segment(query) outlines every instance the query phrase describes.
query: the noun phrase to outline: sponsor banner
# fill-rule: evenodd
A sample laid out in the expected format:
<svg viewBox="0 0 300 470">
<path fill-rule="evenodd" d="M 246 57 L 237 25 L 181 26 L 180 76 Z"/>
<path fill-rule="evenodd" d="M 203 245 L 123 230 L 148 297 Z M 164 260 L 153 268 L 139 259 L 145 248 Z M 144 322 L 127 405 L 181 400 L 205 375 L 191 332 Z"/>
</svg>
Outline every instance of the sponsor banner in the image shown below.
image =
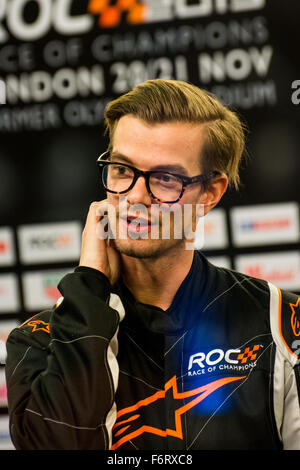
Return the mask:
<svg viewBox="0 0 300 470">
<path fill-rule="evenodd" d="M 298 242 L 300 239 L 299 216 L 299 205 L 295 202 L 259 205 L 232 208 L 230 214 L 231 220 L 233 241 L 234 245 L 238 247 L 271 244 L 277 244 Z"/>
<path fill-rule="evenodd" d="M 154 0 L 137 0 L 123 1 L 107 0 L 103 1 L 97 0 L 87 0 L 83 2 L 72 0 L 38 0 L 39 10 L 34 20 L 28 21 L 26 14 L 26 7 L 31 0 L 10 0 L 8 4 L 1 5 L 1 20 L 4 20 L 0 30 L 0 42 L 5 44 L 12 38 L 16 38 L 22 41 L 32 41 L 42 39 L 53 29 L 57 35 L 66 36 L 80 36 L 86 34 L 93 29 L 96 23 L 100 31 L 109 28 L 118 28 L 123 22 L 130 26 L 161 22 L 171 22 L 182 19 L 205 18 L 214 15 L 235 14 L 260 10 L 264 8 L 266 0 L 236 0 L 229 2 L 222 0 L 204 0 L 197 2 L 170 0 L 166 1 Z M 80 3 L 76 10 L 75 3 Z"/>
<path fill-rule="evenodd" d="M 14 328 L 18 327 L 20 323 L 16 320 L 2 320 L 4 321 L 0 321 L 0 364 L 3 365 L 5 364 L 7 354 L 6 347 L 6 342 L 9 334 Z"/>
<path fill-rule="evenodd" d="M 207 261 L 209 261 L 216 266 L 230 269 L 232 268 L 230 258 L 226 256 L 214 256 L 206 258 L 209 260 Z"/>
<path fill-rule="evenodd" d="M 7 415 L 3 415 L 1 416 L 0 417 L 0 450 L 15 450 L 15 448 L 11 440 L 9 430 L 9 416 Z"/>
<path fill-rule="evenodd" d="M 34 311 L 46 308 L 51 308 L 56 302 L 61 295 L 57 287 L 59 282 L 63 276 L 72 271 L 71 269 L 61 270 L 62 271 L 54 270 L 27 272 L 22 275 L 22 282 L 24 298 L 24 303 L 26 311 Z"/>
<path fill-rule="evenodd" d="M 138 83 L 155 78 L 183 80 L 201 84 L 228 104 L 248 109 L 253 107 L 274 106 L 277 102 L 277 88 L 272 69 L 274 50 L 268 29 L 265 0 L 204 0 L 196 2 L 172 0 L 133 0 L 127 1 L 105 0 L 41 0 L 34 2 L 30 0 L 11 0 L 0 2 L 0 66 L 2 73 L 0 91 L 0 132 L 13 133 L 25 130 L 38 132 L 45 129 L 78 128 L 82 126 L 97 126 L 103 122 L 103 111 L 106 104 L 117 95 L 127 92 Z"/>
<path fill-rule="evenodd" d="M 14 264 L 15 262 L 15 248 L 12 229 L 9 227 L 1 227 L 0 230 L 0 266 L 10 266 Z"/>
<path fill-rule="evenodd" d="M 12 313 L 20 311 L 20 298 L 19 294 L 18 283 L 16 275 L 12 273 L 6 274 L 0 274 L 0 313 Z"/>
<path fill-rule="evenodd" d="M 203 250 L 214 249 L 223 249 L 228 247 L 228 234 L 227 229 L 226 214 L 224 210 L 220 208 L 214 209 L 210 212 L 204 217 L 204 241 Z"/>
<path fill-rule="evenodd" d="M 245 274 L 268 281 L 280 288 L 295 291 L 300 291 L 300 251 L 291 251 L 289 252 L 271 253 L 259 254 L 243 255 L 235 257 L 235 269 Z"/>
<path fill-rule="evenodd" d="M 2 367 L 0 370 L 0 407 L 7 407 L 7 392 L 6 383 L 5 368 Z"/>
<path fill-rule="evenodd" d="M 71 222 L 25 225 L 18 228 L 18 237 L 21 263 L 25 264 L 46 263 L 72 261 L 78 259 L 80 255 L 81 241 L 81 236 L 82 228 L 80 223 L 76 221 Z"/>
</svg>

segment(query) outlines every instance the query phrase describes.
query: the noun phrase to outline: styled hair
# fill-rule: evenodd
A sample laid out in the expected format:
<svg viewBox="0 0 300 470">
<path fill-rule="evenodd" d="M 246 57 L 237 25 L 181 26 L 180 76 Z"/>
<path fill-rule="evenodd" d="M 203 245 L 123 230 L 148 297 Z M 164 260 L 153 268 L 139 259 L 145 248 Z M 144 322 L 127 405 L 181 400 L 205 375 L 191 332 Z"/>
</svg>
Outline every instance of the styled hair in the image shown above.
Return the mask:
<svg viewBox="0 0 300 470">
<path fill-rule="evenodd" d="M 183 122 L 204 124 L 206 129 L 201 158 L 202 167 L 204 172 L 215 170 L 228 176 L 229 183 L 237 189 L 240 183 L 239 172 L 239 166 L 245 147 L 245 128 L 237 114 L 224 106 L 218 99 L 208 92 L 196 86 L 186 82 L 174 80 L 152 79 L 137 85 L 129 92 L 108 103 L 104 115 L 106 130 L 109 134 L 111 147 L 113 140 L 114 132 L 118 122 L 121 117 L 129 114 L 141 119 L 150 124 L 173 122 Z"/>
</svg>

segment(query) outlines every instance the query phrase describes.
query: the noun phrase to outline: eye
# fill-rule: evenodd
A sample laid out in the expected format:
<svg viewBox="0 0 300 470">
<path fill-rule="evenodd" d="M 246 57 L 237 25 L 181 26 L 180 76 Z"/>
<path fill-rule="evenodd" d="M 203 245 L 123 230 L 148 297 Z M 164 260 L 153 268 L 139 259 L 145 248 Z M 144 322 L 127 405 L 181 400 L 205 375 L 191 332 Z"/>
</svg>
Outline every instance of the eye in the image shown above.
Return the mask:
<svg viewBox="0 0 300 470">
<path fill-rule="evenodd" d="M 170 175 L 166 174 L 161 174 L 160 177 L 161 181 L 166 182 L 166 183 L 172 181 L 172 177 L 171 179 Z"/>
<path fill-rule="evenodd" d="M 111 165 L 110 168 L 110 173 L 112 177 L 119 177 L 117 178 L 125 177 L 129 177 L 131 178 L 133 173 L 131 169 L 123 165 Z"/>
<path fill-rule="evenodd" d="M 152 174 L 152 183 L 154 184 L 158 184 L 166 186 L 172 186 L 176 185 L 181 184 L 181 180 L 177 177 L 167 173 L 160 172 Z"/>
</svg>

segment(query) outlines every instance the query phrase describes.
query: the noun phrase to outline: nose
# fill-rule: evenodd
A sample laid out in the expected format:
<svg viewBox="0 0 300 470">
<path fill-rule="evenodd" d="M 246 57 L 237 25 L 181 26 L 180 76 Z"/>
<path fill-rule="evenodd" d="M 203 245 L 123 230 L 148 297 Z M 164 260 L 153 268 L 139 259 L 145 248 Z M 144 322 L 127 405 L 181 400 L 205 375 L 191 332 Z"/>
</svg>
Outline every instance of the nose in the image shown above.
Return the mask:
<svg viewBox="0 0 300 470">
<path fill-rule="evenodd" d="M 143 204 L 149 206 L 151 203 L 151 196 L 147 190 L 145 177 L 140 175 L 137 179 L 132 189 L 128 192 L 127 199 L 130 204 Z"/>
</svg>

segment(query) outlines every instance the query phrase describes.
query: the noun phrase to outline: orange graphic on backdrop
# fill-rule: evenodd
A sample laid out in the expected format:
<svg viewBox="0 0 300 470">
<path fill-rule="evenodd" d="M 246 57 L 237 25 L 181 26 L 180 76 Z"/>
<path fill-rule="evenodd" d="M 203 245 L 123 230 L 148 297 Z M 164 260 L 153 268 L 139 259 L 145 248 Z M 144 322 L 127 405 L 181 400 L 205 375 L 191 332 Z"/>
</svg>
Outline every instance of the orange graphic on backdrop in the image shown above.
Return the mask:
<svg viewBox="0 0 300 470">
<path fill-rule="evenodd" d="M 115 437 L 125 433 L 119 440 L 112 445 L 111 450 L 115 450 L 126 442 L 144 433 L 151 433 L 163 437 L 172 436 L 183 440 L 181 416 L 199 403 L 216 390 L 225 385 L 231 382 L 244 379 L 246 377 L 227 377 L 216 380 L 208 384 L 186 392 L 178 392 L 177 387 L 176 376 L 173 376 L 165 385 L 164 390 L 159 391 L 129 407 L 120 410 L 117 414 L 117 420 L 113 428 Z M 164 429 L 143 424 L 134 430 L 130 430 L 141 415 L 137 412 L 143 407 L 148 406 L 160 399 L 164 399 L 168 390 L 172 391 L 174 400 L 181 400 L 196 396 L 195 398 L 175 410 L 175 429 L 168 428 Z M 118 419 L 131 413 L 130 417 L 120 420 Z"/>
<path fill-rule="evenodd" d="M 95 15 L 99 15 L 99 25 L 104 28 L 111 28 L 116 27 L 121 23 L 122 16 L 125 12 L 127 13 L 125 17 L 128 24 L 139 24 L 144 22 L 146 7 L 145 3 L 141 2 L 137 0 L 118 0 L 112 4 L 111 4 L 110 0 L 90 0 L 88 6 L 88 12 Z"/>
</svg>

